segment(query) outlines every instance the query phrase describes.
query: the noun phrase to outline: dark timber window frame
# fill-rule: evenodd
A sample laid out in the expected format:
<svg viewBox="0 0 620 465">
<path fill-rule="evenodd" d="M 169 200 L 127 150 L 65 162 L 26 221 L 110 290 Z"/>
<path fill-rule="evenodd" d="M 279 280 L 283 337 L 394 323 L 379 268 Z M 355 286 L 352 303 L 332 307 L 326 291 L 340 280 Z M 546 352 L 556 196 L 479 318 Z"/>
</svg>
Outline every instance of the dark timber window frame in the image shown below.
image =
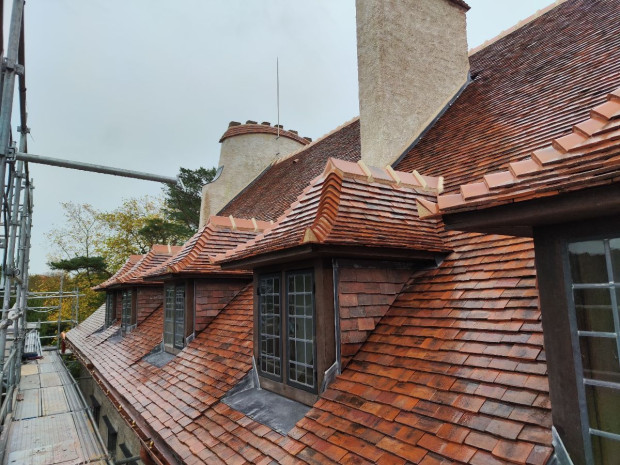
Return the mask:
<svg viewBox="0 0 620 465">
<path fill-rule="evenodd" d="M 613 267 L 611 242 L 620 240 L 620 234 L 611 235 L 603 234 L 565 242 L 564 260 L 567 288 L 570 292 L 569 301 L 569 318 L 576 373 L 578 384 L 578 392 L 585 457 L 587 465 L 602 464 L 595 457 L 605 449 L 603 442 L 611 441 L 608 446 L 620 451 L 620 430 L 613 432 L 604 430 L 600 422 L 610 421 L 600 418 L 602 414 L 596 399 L 605 398 L 605 393 L 620 400 L 620 361 L 617 357 L 620 353 L 620 266 Z M 585 280 L 580 276 L 575 276 L 577 266 L 572 266 L 570 258 L 581 248 L 589 247 L 602 246 L 603 268 L 596 270 L 603 275 L 594 280 L 589 275 Z M 607 303 L 601 306 L 587 305 L 587 295 L 598 294 L 596 301 L 600 302 L 601 297 L 608 297 L 612 328 L 590 327 L 586 328 L 586 309 L 600 313 L 607 307 Z M 603 342 L 610 344 L 607 350 L 595 352 L 597 345 Z M 602 365 L 610 366 L 610 361 L 603 353 L 608 355 L 615 371 L 601 371 Z M 579 307 L 582 319 L 578 314 Z M 611 377 L 615 380 L 604 379 Z M 614 249 L 620 251 L 620 247 Z"/>
<path fill-rule="evenodd" d="M 121 293 L 121 328 L 123 332 L 127 333 L 134 329 L 136 322 L 136 289 L 132 288 L 123 289 Z"/>
<path fill-rule="evenodd" d="M 576 312 L 568 249 L 570 243 L 601 239 L 620 237 L 620 216 L 609 216 L 567 223 L 538 226 L 533 229 L 535 250 L 536 270 L 542 314 L 542 322 L 551 401 L 553 405 L 553 425 L 565 450 L 574 463 L 589 465 L 593 464 L 587 405 L 585 398 L 585 392 L 581 354 L 577 332 Z"/>
<path fill-rule="evenodd" d="M 261 387 L 311 406 L 317 399 L 324 387 L 326 372 L 334 363 L 336 355 L 334 328 L 334 312 L 333 271 L 331 267 L 331 259 L 318 258 L 289 264 L 274 265 L 256 270 L 254 274 L 254 354 Z M 311 387 L 289 379 L 291 364 L 288 347 L 289 319 L 292 315 L 288 308 L 288 277 L 299 273 L 311 273 L 312 291 L 312 304 L 314 344 L 312 348 L 314 355 L 314 372 L 313 377 L 314 385 Z M 279 341 L 281 368 L 279 376 L 263 371 L 261 365 L 261 337 L 260 333 L 261 297 L 259 293 L 260 279 L 278 277 L 280 284 L 280 330 L 281 340 Z"/>
<path fill-rule="evenodd" d="M 192 282 L 180 281 L 165 284 L 164 289 L 164 323 L 163 340 L 165 350 L 171 353 L 179 353 L 187 344 L 189 339 L 193 333 L 194 317 L 194 295 Z"/>
<path fill-rule="evenodd" d="M 114 291 L 108 291 L 106 294 L 106 304 L 105 323 L 105 327 L 108 327 L 113 324 L 116 319 L 116 297 Z"/>
<path fill-rule="evenodd" d="M 259 276 L 258 296 L 259 320 L 259 359 L 258 368 L 262 376 L 286 383 L 291 386 L 314 393 L 318 393 L 317 378 L 316 335 L 316 316 L 314 270 L 309 269 L 287 271 L 281 274 L 267 274 Z M 310 295 L 310 319 L 304 307 L 302 316 L 298 311 L 291 312 L 293 307 L 298 308 L 295 297 L 304 297 Z M 303 325 L 303 334 L 298 337 L 297 332 L 298 326 L 290 320 L 306 320 L 311 319 L 311 338 L 306 334 L 307 326 Z M 298 372 L 300 368 L 311 369 L 311 383 L 301 381 Z M 292 350 L 291 343 L 305 348 L 303 357 L 292 358 L 292 354 L 298 352 Z M 278 282 L 277 289 L 269 288 L 274 291 L 265 293 L 265 288 L 260 284 L 264 281 Z M 277 325 L 270 324 L 271 330 L 265 332 L 263 323 L 267 319 L 277 320 Z M 312 347 L 311 352 L 312 364 L 308 364 L 306 347 L 309 343 Z M 274 308 L 265 316 L 264 309 L 269 305 L 270 300 Z M 299 283 L 297 278 L 301 278 L 304 287 L 301 291 L 295 287 Z M 277 339 L 277 343 L 269 344 L 270 340 Z M 309 284 L 310 290 L 305 289 L 306 284 Z M 274 370 L 268 370 L 269 366 L 273 366 Z M 273 348 L 272 352 L 268 350 L 269 346 Z"/>
</svg>

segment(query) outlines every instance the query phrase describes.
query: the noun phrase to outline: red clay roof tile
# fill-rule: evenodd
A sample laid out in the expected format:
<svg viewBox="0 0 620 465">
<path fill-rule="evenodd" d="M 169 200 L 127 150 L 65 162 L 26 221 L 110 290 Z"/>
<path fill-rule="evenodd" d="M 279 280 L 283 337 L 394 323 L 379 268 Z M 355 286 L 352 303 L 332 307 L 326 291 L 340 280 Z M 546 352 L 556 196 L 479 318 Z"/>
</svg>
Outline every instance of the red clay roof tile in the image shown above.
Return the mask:
<svg viewBox="0 0 620 465">
<path fill-rule="evenodd" d="M 420 220 L 415 199 L 430 199 L 434 190 L 431 186 L 430 178 L 426 178 L 424 188 L 416 177 L 409 178 L 396 172 L 401 182 L 396 186 L 394 179 L 385 169 L 371 168 L 361 164 L 330 158 L 322 175 L 314 179 L 290 208 L 268 231 L 249 242 L 229 251 L 220 259 L 224 261 L 239 260 L 300 245 L 309 242 L 334 245 L 355 245 L 423 250 L 433 252 L 444 252 L 448 250 L 443 243 L 438 233 L 439 224 L 432 220 Z M 372 173 L 368 177 L 364 172 Z M 432 183 L 437 186 L 437 179 Z"/>
<path fill-rule="evenodd" d="M 617 4 L 613 2 L 592 2 L 588 0 L 575 0 L 565 2 L 470 56 L 470 70 L 473 80 L 454 103 L 394 168 L 403 171 L 415 169 L 426 174 L 445 177 L 447 193 L 455 193 L 459 186 L 480 180 L 484 174 L 502 170 L 511 162 L 521 160 L 553 139 L 563 136 L 570 124 L 587 118 L 590 109 L 598 105 L 602 116 L 609 118 L 620 110 L 615 103 L 605 103 L 605 95 L 620 87 L 620 24 Z"/>
<path fill-rule="evenodd" d="M 116 273 L 105 281 L 98 285 L 94 287 L 93 286 L 93 290 L 104 290 L 109 287 L 113 285 L 118 283 L 120 279 L 134 267 L 143 257 L 143 255 L 131 255 Z"/>
<path fill-rule="evenodd" d="M 595 113 L 596 120 L 590 119 L 573 127 L 573 133 L 554 140 L 551 146 L 534 151 L 529 159 L 511 163 L 508 170 L 485 175 L 484 179 L 488 188 L 485 192 L 481 182 L 461 185 L 461 195 L 439 195 L 438 202 L 440 213 L 450 213 L 474 210 L 555 195 L 562 193 L 608 184 L 615 181 L 620 175 L 620 113 L 616 114 L 615 103 L 620 109 L 620 98 L 611 92 L 608 96 L 608 105 L 600 105 Z M 426 207 L 429 212 L 433 212 L 433 207 Z M 512 174 L 517 174 L 516 180 Z"/>
<path fill-rule="evenodd" d="M 208 223 L 188 240 L 174 256 L 144 275 L 150 279 L 168 275 L 227 275 L 244 274 L 244 271 L 236 270 L 222 270 L 220 266 L 215 264 L 213 258 L 217 255 L 231 249 L 252 239 L 271 226 L 270 223 L 253 219 L 244 219 L 229 217 L 210 216 Z"/>
</svg>

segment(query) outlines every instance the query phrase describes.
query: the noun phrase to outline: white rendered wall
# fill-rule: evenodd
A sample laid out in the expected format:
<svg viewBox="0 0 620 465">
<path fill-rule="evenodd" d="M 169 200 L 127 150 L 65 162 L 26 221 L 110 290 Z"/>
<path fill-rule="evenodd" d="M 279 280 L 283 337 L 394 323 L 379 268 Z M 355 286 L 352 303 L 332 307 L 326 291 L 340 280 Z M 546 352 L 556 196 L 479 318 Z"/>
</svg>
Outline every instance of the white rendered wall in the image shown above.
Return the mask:
<svg viewBox="0 0 620 465">
<path fill-rule="evenodd" d="M 369 165 L 383 167 L 394 162 L 448 103 L 467 81 L 469 68 L 465 11 L 448 0 L 356 0 L 358 65 L 362 159 Z"/>
<path fill-rule="evenodd" d="M 219 166 L 223 166 L 223 171 L 218 180 L 213 183 L 204 186 L 202 194 L 200 224 L 201 228 L 209 217 L 216 214 L 252 181 L 271 163 L 275 160 L 299 149 L 305 145 L 291 139 L 270 134 L 259 133 L 238 135 L 226 139 L 222 142 L 219 162 Z"/>
</svg>

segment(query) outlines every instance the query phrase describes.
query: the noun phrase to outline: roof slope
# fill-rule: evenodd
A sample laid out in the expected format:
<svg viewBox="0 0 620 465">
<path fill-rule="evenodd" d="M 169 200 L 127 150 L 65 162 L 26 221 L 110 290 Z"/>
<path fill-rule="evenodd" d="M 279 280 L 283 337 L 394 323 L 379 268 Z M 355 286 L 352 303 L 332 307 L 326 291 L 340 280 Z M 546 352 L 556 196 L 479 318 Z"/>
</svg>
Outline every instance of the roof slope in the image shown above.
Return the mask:
<svg viewBox="0 0 620 465">
<path fill-rule="evenodd" d="M 185 243 L 179 252 L 162 264 L 145 273 L 144 277 L 152 278 L 169 274 L 177 275 L 198 274 L 237 274 L 241 271 L 233 270 L 222 270 L 219 265 L 214 264 L 213 257 L 248 241 L 272 225 L 266 222 L 228 217 L 211 216 L 207 224 Z"/>
<path fill-rule="evenodd" d="M 86 341 L 103 320 L 103 307 L 67 334 L 67 338 L 74 347 L 78 356 L 91 370 L 97 381 L 105 385 L 131 426 L 144 441 L 155 440 L 158 446 L 169 448 L 175 456 L 189 464 L 211 463 L 215 464 L 252 462 L 257 463 L 294 463 L 293 456 L 305 446 L 301 443 L 277 433 L 230 408 L 219 400 L 251 369 L 252 339 L 252 286 L 248 285 L 180 354 L 161 369 L 141 360 L 161 339 L 163 331 L 163 315 L 161 309 L 154 313 L 131 333 L 120 340 L 107 339 L 94 346 Z"/>
<path fill-rule="evenodd" d="M 620 178 L 620 88 L 608 95 L 607 101 L 591 110 L 590 118 L 574 126 L 571 134 L 554 140 L 552 144 L 534 152 L 526 159 L 509 164 L 509 170 L 486 174 L 480 182 L 462 185 L 458 194 L 438 195 L 438 206 L 442 213 L 446 213 L 490 207 L 515 202 L 557 195 L 561 193 L 617 182 Z"/>
<path fill-rule="evenodd" d="M 574 0 L 562 4 L 503 38 L 470 56 L 471 73 L 474 79 L 457 100 L 395 168 L 404 171 L 415 169 L 425 174 L 446 177 L 446 190 L 451 191 L 480 177 L 487 172 L 505 168 L 509 162 L 521 159 L 548 144 L 550 140 L 564 136 L 572 123 L 587 118 L 589 109 L 604 102 L 606 95 L 620 85 L 620 8 L 617 0 Z"/>
<path fill-rule="evenodd" d="M 391 464 L 417 463 L 432 464 L 458 462 L 476 464 L 515 463 L 544 464 L 551 453 L 551 416 L 540 313 L 538 309 L 533 246 L 530 240 L 472 234 L 452 233 L 451 244 L 455 250 L 439 268 L 416 274 L 340 377 L 334 382 L 304 419 L 289 434 L 314 450 L 328 451 L 331 460 L 361 463 L 360 457 L 369 462 Z"/>
<path fill-rule="evenodd" d="M 271 165 L 245 189 L 227 205 L 223 208 L 219 214 L 225 216 L 231 215 L 242 218 L 253 218 L 268 221 L 277 219 L 296 199 L 311 180 L 320 175 L 328 159 L 332 157 L 350 161 L 356 161 L 360 159 L 359 119 L 356 118 L 324 137 L 315 141 L 299 151 Z"/>
<path fill-rule="evenodd" d="M 313 180 L 294 203 L 286 210 L 273 227 L 253 240 L 227 252 L 223 261 L 237 260 L 286 249 L 307 243 L 407 249 L 434 252 L 444 252 L 449 250 L 443 243 L 440 233 L 440 223 L 435 220 L 420 220 L 415 199 L 434 199 L 442 180 L 435 178 L 370 167 L 361 162 L 355 163 L 331 158 L 328 162 L 322 174 Z"/>
<path fill-rule="evenodd" d="M 127 273 L 139 262 L 143 255 L 130 255 L 130 256 L 117 272 L 112 276 L 105 281 L 96 286 L 91 289 L 95 290 L 103 290 L 113 285 L 118 283 L 121 278 Z"/>
<path fill-rule="evenodd" d="M 154 284 L 154 281 L 145 281 L 144 278 L 149 271 L 159 266 L 180 251 L 182 247 L 181 246 L 159 245 L 157 244 L 152 246 L 151 250 L 146 254 L 126 273 L 117 280 L 116 285 Z"/>
</svg>

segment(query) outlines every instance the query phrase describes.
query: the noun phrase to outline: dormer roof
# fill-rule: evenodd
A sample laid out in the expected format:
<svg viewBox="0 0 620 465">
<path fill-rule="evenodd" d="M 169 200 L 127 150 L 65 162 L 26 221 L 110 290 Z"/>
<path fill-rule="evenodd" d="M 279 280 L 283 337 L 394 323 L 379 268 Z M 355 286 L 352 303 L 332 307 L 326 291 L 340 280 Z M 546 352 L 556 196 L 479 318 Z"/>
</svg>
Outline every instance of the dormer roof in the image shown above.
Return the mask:
<svg viewBox="0 0 620 465">
<path fill-rule="evenodd" d="M 309 244 L 336 246 L 352 246 L 381 249 L 396 249 L 434 253 L 444 253 L 450 250 L 444 243 L 440 233 L 440 223 L 434 219 L 428 220 L 420 218 L 415 198 L 432 199 L 442 188 L 442 179 L 420 175 L 416 170 L 412 173 L 397 172 L 388 167 L 384 169 L 366 166 L 362 161 L 356 163 L 330 158 L 321 176 L 314 179 L 293 204 L 286 210 L 273 227 L 253 240 L 227 252 L 221 258 L 223 262 L 242 261 L 253 257 Z"/>
<path fill-rule="evenodd" d="M 193 275 L 201 275 L 244 274 L 243 270 L 222 270 L 220 266 L 214 263 L 213 257 L 251 240 L 272 225 L 270 223 L 253 219 L 243 219 L 231 217 L 211 216 L 207 224 L 185 243 L 178 253 L 162 264 L 150 270 L 144 277 L 151 279 L 168 275 L 180 276 Z"/>
<path fill-rule="evenodd" d="M 92 289 L 97 291 L 106 289 L 118 283 L 121 278 L 127 273 L 142 259 L 143 255 L 131 255 L 116 273 L 105 281 L 94 287 Z"/>
</svg>

